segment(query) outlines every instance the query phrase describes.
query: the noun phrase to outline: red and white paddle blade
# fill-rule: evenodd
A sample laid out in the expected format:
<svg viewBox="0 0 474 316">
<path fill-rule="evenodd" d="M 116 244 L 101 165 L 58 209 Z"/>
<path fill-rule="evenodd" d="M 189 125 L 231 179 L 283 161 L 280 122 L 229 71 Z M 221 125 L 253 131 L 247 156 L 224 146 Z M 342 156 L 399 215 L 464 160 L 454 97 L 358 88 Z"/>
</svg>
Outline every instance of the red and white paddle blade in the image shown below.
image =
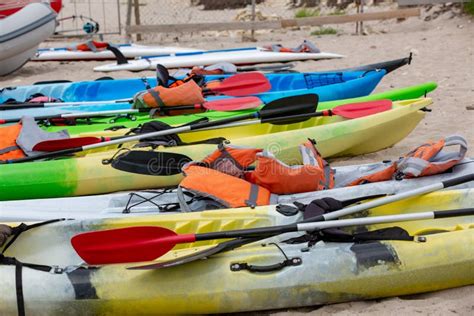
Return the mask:
<svg viewBox="0 0 474 316">
<path fill-rule="evenodd" d="M 207 102 L 202 105 L 207 109 L 218 111 L 235 111 L 249 109 L 254 109 L 262 105 L 262 101 L 257 97 L 253 96 L 247 97 L 240 97 L 223 99 Z"/>
<path fill-rule="evenodd" d="M 333 114 L 341 116 L 345 118 L 351 119 L 363 117 L 386 111 L 390 110 L 392 107 L 392 100 L 376 100 L 374 101 L 370 101 L 357 103 L 353 103 L 342 105 L 332 109 Z"/>
<path fill-rule="evenodd" d="M 265 75 L 259 72 L 251 72 L 245 73 L 237 74 L 225 79 L 219 86 L 210 88 L 213 92 L 224 93 L 230 96 L 243 96 L 261 93 L 271 90 L 271 85 L 269 81 L 265 76 Z"/>
</svg>

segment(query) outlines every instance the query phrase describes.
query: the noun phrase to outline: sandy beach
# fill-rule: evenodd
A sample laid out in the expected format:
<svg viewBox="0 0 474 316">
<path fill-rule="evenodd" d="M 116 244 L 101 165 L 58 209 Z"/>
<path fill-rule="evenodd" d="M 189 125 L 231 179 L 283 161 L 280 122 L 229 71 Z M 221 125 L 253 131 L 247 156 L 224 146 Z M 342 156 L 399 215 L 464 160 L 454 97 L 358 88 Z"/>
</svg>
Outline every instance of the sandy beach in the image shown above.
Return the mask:
<svg viewBox="0 0 474 316">
<path fill-rule="evenodd" d="M 350 67 L 404 57 L 413 52 L 413 63 L 387 76 L 377 88 L 375 92 L 432 81 L 437 82 L 439 86 L 430 96 L 434 101 L 431 112 L 427 114 L 425 119 L 408 137 L 393 147 L 379 152 L 351 158 L 337 159 L 333 164 L 351 164 L 396 158 L 427 140 L 436 140 L 451 134 L 462 134 L 472 147 L 474 143 L 474 110 L 466 110 L 469 106 L 474 107 L 474 24 L 472 18 L 447 13 L 425 22 L 425 17 L 432 13 L 433 9 L 428 12 L 424 8 L 422 18 L 412 18 L 399 22 L 393 20 L 365 23 L 366 35 L 353 35 L 354 25 L 350 24 L 332 26 L 339 31 L 337 35 L 311 36 L 311 29 L 289 30 L 266 32 L 257 32 L 257 45 L 280 43 L 290 47 L 300 44 L 303 39 L 311 40 L 323 51 L 343 54 L 348 57 L 339 60 L 315 61 L 297 63 L 296 71 L 318 71 Z M 445 315 L 472 315 L 474 311 L 474 286 L 470 286 L 438 292 L 368 301 L 347 303 L 285 311 L 260 312 L 253 315 L 271 314 L 283 316 L 292 314 L 327 315 Z M 151 71 L 137 74 L 126 72 L 118 72 L 110 74 L 94 73 L 91 68 L 106 62 L 53 62 L 41 63 L 29 62 L 22 69 L 11 75 L 0 79 L 0 87 L 30 84 L 39 81 L 62 79 L 73 80 L 88 80 L 110 75 L 116 78 L 153 75 Z M 251 46 L 255 43 L 242 42 L 240 33 L 221 33 L 216 41 L 216 35 L 208 34 L 180 37 L 177 43 L 172 37 L 164 38 L 158 44 L 212 49 Z M 56 41 L 44 43 L 43 47 L 60 46 L 66 43 Z"/>
</svg>

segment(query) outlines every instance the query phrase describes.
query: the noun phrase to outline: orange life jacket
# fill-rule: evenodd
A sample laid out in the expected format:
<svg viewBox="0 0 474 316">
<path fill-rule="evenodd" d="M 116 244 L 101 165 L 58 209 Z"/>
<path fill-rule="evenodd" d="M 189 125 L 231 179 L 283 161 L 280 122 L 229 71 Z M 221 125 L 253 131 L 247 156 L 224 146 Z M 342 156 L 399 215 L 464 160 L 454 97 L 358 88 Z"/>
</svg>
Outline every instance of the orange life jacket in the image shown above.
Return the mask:
<svg viewBox="0 0 474 316">
<path fill-rule="evenodd" d="M 257 156 L 257 164 L 255 170 L 247 174 L 246 179 L 251 182 L 267 188 L 271 192 L 275 194 L 287 194 L 300 193 L 328 189 L 334 187 L 334 179 L 333 172 L 325 161 L 321 157 L 312 142 L 308 141 L 299 147 L 303 160 L 303 165 L 290 166 L 277 159 L 268 152 L 259 153 Z"/>
<path fill-rule="evenodd" d="M 180 183 L 180 187 L 197 194 L 211 198 L 228 207 L 236 207 L 266 205 L 273 203 L 274 194 L 285 194 L 298 193 L 332 188 L 334 184 L 334 173 L 320 156 L 313 143 L 309 141 L 299 147 L 302 155 L 304 166 L 289 166 L 278 160 L 271 154 L 260 149 L 234 147 L 227 145 L 220 145 L 219 149 L 207 157 L 201 162 L 193 162 L 182 167 L 186 178 Z M 257 164 L 254 171 L 245 171 L 255 160 Z"/>
<path fill-rule="evenodd" d="M 89 41 L 88 42 L 80 44 L 74 47 L 70 48 L 68 48 L 68 50 L 73 51 L 91 51 L 95 52 L 100 50 L 104 50 L 108 45 L 109 44 L 105 42 Z"/>
<path fill-rule="evenodd" d="M 219 75 L 224 74 L 224 71 L 221 69 L 206 70 L 205 68 L 197 67 L 196 66 L 191 69 L 191 74 L 200 75 Z"/>
<path fill-rule="evenodd" d="M 200 80 L 200 79 L 197 74 L 192 73 L 185 77 L 186 78 L 181 79 L 171 78 L 175 81 L 170 84 L 169 84 L 168 88 L 173 88 L 184 84 L 189 81 L 193 81 L 196 82 L 195 79 Z M 202 76 L 201 77 L 202 79 Z"/>
<path fill-rule="evenodd" d="M 163 108 L 184 105 L 191 105 L 204 103 L 204 99 L 202 95 L 202 89 L 192 80 L 191 80 L 172 88 L 168 88 L 160 86 L 138 93 L 134 98 L 134 107 Z M 201 112 L 202 110 L 197 109 L 195 110 L 185 110 L 173 111 L 170 115 Z"/>
<path fill-rule="evenodd" d="M 227 207 L 235 208 L 239 207 L 250 206 L 266 205 L 270 204 L 271 194 L 268 190 L 260 186 L 251 183 L 243 179 L 236 177 L 227 174 L 213 169 L 192 164 L 182 168 L 186 176 L 179 186 L 198 195 L 210 197 Z"/>
<path fill-rule="evenodd" d="M 247 168 L 255 162 L 257 154 L 264 150 L 261 149 L 242 147 L 225 144 L 220 144 L 216 150 L 205 158 L 199 164 L 204 166 L 235 177 L 244 178 L 244 174 Z"/>
<path fill-rule="evenodd" d="M 368 171 L 358 175 L 356 179 L 347 182 L 347 186 L 359 185 L 360 184 L 398 179 L 419 177 L 437 174 L 447 171 L 464 158 L 467 151 L 467 141 L 461 136 L 457 135 L 453 135 L 435 142 L 431 141 L 419 146 L 397 161 L 387 165 L 383 165 L 378 168 L 369 170 Z M 459 146 L 458 152 L 446 152 L 444 147 Z"/>
<path fill-rule="evenodd" d="M 0 160 L 4 160 L 20 158 L 25 157 L 24 153 L 17 144 L 16 141 L 22 129 L 22 125 L 19 123 L 16 124 L 0 128 Z"/>
</svg>

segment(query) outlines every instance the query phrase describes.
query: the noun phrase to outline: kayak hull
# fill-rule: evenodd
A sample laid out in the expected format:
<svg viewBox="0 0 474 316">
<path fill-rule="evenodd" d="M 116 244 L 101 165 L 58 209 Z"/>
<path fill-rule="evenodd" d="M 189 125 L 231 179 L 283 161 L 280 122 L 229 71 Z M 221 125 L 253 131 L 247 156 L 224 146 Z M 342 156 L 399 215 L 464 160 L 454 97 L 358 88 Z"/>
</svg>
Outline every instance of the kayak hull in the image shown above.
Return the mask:
<svg viewBox="0 0 474 316">
<path fill-rule="evenodd" d="M 244 127 L 237 127 L 181 134 L 182 140 L 187 142 L 223 136 L 235 145 L 262 148 L 272 152 L 280 159 L 289 164 L 301 164 L 297 146 L 310 138 L 317 140 L 319 150 L 324 157 L 350 156 L 374 152 L 393 145 L 409 134 L 426 114 L 419 110 L 433 103 L 428 99 L 401 101 L 394 109 L 358 119 L 346 120 L 338 116 L 314 118 L 304 122 L 287 125 L 258 124 Z M 115 192 L 119 191 L 169 187 L 177 185 L 181 179 L 181 175 L 167 176 L 143 175 L 128 173 L 113 168 L 107 164 L 103 164 L 103 159 L 109 159 L 115 154 L 116 150 L 91 153 L 84 157 L 25 163 L 0 165 L 0 200 L 30 199 L 85 195 Z M 159 151 L 184 154 L 193 160 L 201 160 L 215 149 L 217 145 L 207 144 L 163 148 Z"/>
<path fill-rule="evenodd" d="M 78 121 L 77 125 L 67 126 L 50 126 L 45 129 L 53 132 L 66 128 L 71 135 L 86 134 L 84 133 L 102 135 L 112 128 L 119 128 L 123 130 L 136 127 L 140 124 L 146 123 L 156 119 L 150 118 L 148 114 L 137 115 L 129 117 L 123 116 L 98 118 L 92 119 L 85 123 Z M 394 101 L 421 98 L 436 88 L 436 83 L 427 83 L 419 85 L 405 88 L 392 90 L 385 92 L 359 97 L 347 99 L 339 99 L 331 101 L 318 102 L 318 110 L 331 109 L 344 104 L 388 99 Z M 185 124 L 191 121 L 206 117 L 212 119 L 230 117 L 236 114 L 250 113 L 252 111 L 248 110 L 247 111 L 231 112 L 207 112 L 200 114 L 190 115 L 184 116 L 160 117 L 159 120 L 170 125 L 178 125 Z"/>
<path fill-rule="evenodd" d="M 385 69 L 380 71 L 347 73 L 348 74 L 338 73 L 314 74 L 298 74 L 294 76 L 281 76 L 269 75 L 270 81 L 276 90 L 255 95 L 264 103 L 268 103 L 277 99 L 285 97 L 312 93 L 319 94 L 319 101 L 326 101 L 350 98 L 368 95 L 372 92 L 385 75 Z M 63 113 L 84 112 L 90 112 L 114 110 L 124 110 L 129 109 L 133 106 L 129 102 L 116 103 L 106 101 L 102 104 L 66 106 L 1 111 L 0 112 L 0 119 L 19 119 L 25 115 L 33 116 L 50 115 Z M 334 78 L 339 83 L 331 84 L 320 81 L 328 79 L 326 77 Z M 223 96 L 210 96 L 205 99 L 211 101 L 224 98 L 230 98 Z M 91 92 L 94 94 L 101 93 L 94 90 L 100 88 L 100 84 Z M 127 92 L 125 98 L 129 98 L 134 95 Z M 113 88 L 113 92 L 119 90 L 118 88 Z M 116 95 L 115 98 L 119 97 L 121 95 Z M 144 89 L 143 85 L 140 90 Z M 313 82 L 317 79 L 316 83 Z"/>
<path fill-rule="evenodd" d="M 240 312 L 306 306 L 420 293 L 473 284 L 474 243 L 473 216 L 396 223 L 410 234 L 424 237 L 426 242 L 406 241 L 377 241 L 361 243 L 349 243 L 319 242 L 309 248 L 307 243 L 287 244 L 281 242 L 294 234 L 259 242 L 198 261 L 165 269 L 145 270 L 130 270 L 125 268 L 141 264 L 117 265 L 86 269 L 78 266 L 82 261 L 66 241 L 79 232 L 128 226 L 147 225 L 168 227 L 180 233 L 193 232 L 204 232 L 271 225 L 294 220 L 278 213 L 274 206 L 249 209 L 231 210 L 141 217 L 124 220 L 67 221 L 41 226 L 23 233 L 4 254 L 9 257 L 14 257 L 23 262 L 58 266 L 67 270 L 55 274 L 23 267 L 23 293 L 27 313 L 80 315 L 87 314 L 101 315 L 114 313 L 127 314 L 198 314 Z M 370 210 L 364 215 L 371 216 L 471 207 L 474 201 L 472 190 L 452 190 L 410 199 Z M 1 265 L 0 270 L 0 290 L 4 293 L 0 298 L 1 309 L 8 314 L 16 313 L 15 267 Z M 265 266 L 282 262 L 286 256 L 301 263 L 266 272 L 232 271 L 236 263 Z M 212 243 L 201 242 L 176 248 L 162 260 L 176 258 L 208 248 Z M 348 231 L 364 231 L 390 227 L 395 224 L 380 224 L 360 227 Z M 270 242 L 278 242 L 279 249 Z"/>
<path fill-rule="evenodd" d="M 120 192 L 109 194 L 61 198 L 6 201 L 0 203 L 0 221 L 4 222 L 33 221 L 41 221 L 61 218 L 82 219 L 105 218 L 128 218 L 135 216 L 166 214 L 166 210 L 160 210 L 159 206 L 164 207 L 170 204 L 179 205 L 179 200 L 175 190 L 149 190 L 145 191 Z M 370 169 L 378 163 L 370 164 L 335 167 L 336 174 L 335 189 L 287 195 L 280 195 L 275 198 L 277 204 L 291 204 L 296 201 L 307 204 L 316 199 L 330 197 L 343 201 L 358 199 L 366 197 L 396 194 L 431 184 L 474 173 L 474 159 L 464 159 L 449 172 L 431 176 L 410 179 L 385 181 L 349 187 L 339 187 L 338 179 L 348 174 Z M 453 188 L 474 188 L 474 182 L 469 182 Z"/>
<path fill-rule="evenodd" d="M 56 82 L 38 82 L 33 85 L 9 87 L 0 90 L 0 101 L 4 102 L 8 99 L 14 99 L 21 102 L 25 100 L 34 94 L 40 93 L 46 96 L 60 99 L 66 102 L 89 101 L 101 101 L 117 99 L 128 98 L 138 92 L 146 89 L 146 82 L 151 86 L 156 86 L 156 77 L 147 77 L 145 78 L 105 79 L 93 81 L 67 82 L 62 81 Z M 394 60 L 356 67 L 349 69 L 335 70 L 323 72 L 301 73 L 284 72 L 270 73 L 265 74 L 272 86 L 270 91 L 278 91 L 282 90 L 312 88 L 325 85 L 339 83 L 343 77 L 345 82 L 352 76 L 355 78 L 362 76 L 364 73 L 376 70 L 384 70 L 388 73 L 405 65 L 410 63 L 410 57 Z M 205 80 L 209 81 L 221 79 L 231 76 L 231 74 L 223 75 L 209 75 L 205 76 Z M 348 98 L 342 96 L 339 98 Z"/>
</svg>

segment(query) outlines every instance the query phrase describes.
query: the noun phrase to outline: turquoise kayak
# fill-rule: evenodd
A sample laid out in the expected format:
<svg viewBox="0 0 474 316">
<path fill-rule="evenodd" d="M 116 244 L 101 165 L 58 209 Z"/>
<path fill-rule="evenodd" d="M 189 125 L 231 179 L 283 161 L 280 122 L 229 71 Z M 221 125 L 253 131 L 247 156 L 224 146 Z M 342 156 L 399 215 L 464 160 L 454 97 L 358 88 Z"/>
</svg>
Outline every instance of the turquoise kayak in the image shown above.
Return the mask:
<svg viewBox="0 0 474 316">
<path fill-rule="evenodd" d="M 153 87 L 157 85 L 156 77 L 139 78 L 113 79 L 108 77 L 94 81 L 66 82 L 61 80 L 57 81 L 39 82 L 33 85 L 29 85 L 12 87 L 6 87 L 0 90 L 0 103 L 3 103 L 10 99 L 12 99 L 22 102 L 26 99 L 35 94 L 41 94 L 51 97 L 61 99 L 66 102 L 89 101 L 101 101 L 117 99 L 130 98 L 136 93 L 146 89 L 148 85 Z M 272 86 L 270 92 L 276 92 L 286 90 L 309 89 L 348 82 L 363 77 L 365 73 L 379 69 L 383 69 L 388 73 L 397 69 L 410 62 L 410 58 L 404 58 L 395 60 L 368 65 L 347 69 L 328 71 L 330 72 L 317 72 L 301 73 L 289 72 L 271 73 L 265 74 Z M 366 95 L 370 87 L 365 90 L 358 92 L 355 87 L 345 86 L 344 91 L 340 91 L 339 99 L 351 98 Z M 206 82 L 225 78 L 231 75 L 214 75 L 205 77 Z"/>
</svg>

